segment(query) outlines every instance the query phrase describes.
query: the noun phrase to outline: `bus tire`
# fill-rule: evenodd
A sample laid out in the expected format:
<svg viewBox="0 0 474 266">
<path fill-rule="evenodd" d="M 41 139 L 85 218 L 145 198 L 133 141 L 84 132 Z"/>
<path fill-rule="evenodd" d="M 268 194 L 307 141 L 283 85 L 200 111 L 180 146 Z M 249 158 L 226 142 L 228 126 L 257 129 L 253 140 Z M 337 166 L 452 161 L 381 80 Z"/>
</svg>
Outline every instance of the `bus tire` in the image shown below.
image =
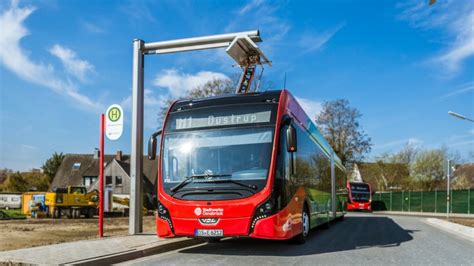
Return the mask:
<svg viewBox="0 0 474 266">
<path fill-rule="evenodd" d="M 310 218 L 308 210 L 306 206 L 304 206 L 302 214 L 302 233 L 294 237 L 292 242 L 296 244 L 303 244 L 306 242 L 308 235 L 309 237 L 310 225 Z"/>
</svg>

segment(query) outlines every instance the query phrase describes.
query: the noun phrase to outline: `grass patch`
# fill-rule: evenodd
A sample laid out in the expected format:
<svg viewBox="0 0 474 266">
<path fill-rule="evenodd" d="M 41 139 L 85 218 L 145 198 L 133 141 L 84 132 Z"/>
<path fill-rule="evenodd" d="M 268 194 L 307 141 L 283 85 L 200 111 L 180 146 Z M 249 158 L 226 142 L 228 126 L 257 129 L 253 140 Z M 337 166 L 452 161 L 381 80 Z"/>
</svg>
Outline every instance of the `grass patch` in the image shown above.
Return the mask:
<svg viewBox="0 0 474 266">
<path fill-rule="evenodd" d="M 21 209 L 13 209 L 5 210 L 7 209 L 4 209 L 0 210 L 6 217 L 6 219 L 11 218 L 15 219 L 19 219 L 26 218 L 26 216 L 22 213 Z"/>
</svg>

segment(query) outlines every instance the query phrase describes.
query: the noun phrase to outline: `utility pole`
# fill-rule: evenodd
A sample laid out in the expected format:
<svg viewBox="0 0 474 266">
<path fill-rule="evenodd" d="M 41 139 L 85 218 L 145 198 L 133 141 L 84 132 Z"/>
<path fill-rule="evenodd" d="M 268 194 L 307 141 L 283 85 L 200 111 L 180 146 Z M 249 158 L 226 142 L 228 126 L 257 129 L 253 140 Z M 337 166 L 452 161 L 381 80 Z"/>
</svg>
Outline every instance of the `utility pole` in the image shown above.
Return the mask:
<svg viewBox="0 0 474 266">
<path fill-rule="evenodd" d="M 451 160 L 448 159 L 447 162 L 447 167 L 446 171 L 447 177 L 447 209 L 446 214 L 448 219 L 449 219 L 450 207 L 450 173 L 450 169 Z"/>
</svg>

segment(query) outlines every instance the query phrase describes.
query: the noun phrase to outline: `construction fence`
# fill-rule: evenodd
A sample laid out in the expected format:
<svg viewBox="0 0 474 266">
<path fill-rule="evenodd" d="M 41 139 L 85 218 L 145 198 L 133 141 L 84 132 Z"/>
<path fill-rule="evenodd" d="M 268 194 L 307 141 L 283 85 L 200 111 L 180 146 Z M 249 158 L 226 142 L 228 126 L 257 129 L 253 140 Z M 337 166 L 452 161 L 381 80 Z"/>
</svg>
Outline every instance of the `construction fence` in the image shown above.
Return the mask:
<svg viewBox="0 0 474 266">
<path fill-rule="evenodd" d="M 404 191 L 376 192 L 373 196 L 372 207 L 374 211 L 394 211 L 417 212 L 447 213 L 447 190 L 436 190 L 434 191 Z M 455 190 L 450 190 L 450 213 L 474 214 L 474 188 L 469 189 Z"/>
</svg>

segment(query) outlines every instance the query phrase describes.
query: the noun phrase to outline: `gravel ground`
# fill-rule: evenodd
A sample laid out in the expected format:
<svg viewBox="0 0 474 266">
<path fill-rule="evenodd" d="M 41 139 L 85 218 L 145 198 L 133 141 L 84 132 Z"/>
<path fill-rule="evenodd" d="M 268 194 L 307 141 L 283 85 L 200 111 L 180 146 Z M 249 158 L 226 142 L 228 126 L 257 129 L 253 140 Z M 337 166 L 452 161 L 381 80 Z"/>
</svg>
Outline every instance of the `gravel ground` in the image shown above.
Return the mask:
<svg viewBox="0 0 474 266">
<path fill-rule="evenodd" d="M 37 246 L 97 238 L 98 228 L 98 219 L 27 219 L 25 220 L 14 220 L 0 221 L 0 251 L 4 251 Z M 117 218 L 108 218 L 104 219 L 104 237 L 110 236 L 125 235 L 128 233 L 128 217 L 119 217 Z M 144 232 L 156 232 L 155 220 L 153 216 L 145 216 L 143 226 Z"/>
<path fill-rule="evenodd" d="M 459 224 L 471 227 L 474 227 L 474 217 L 473 219 L 465 218 L 449 218 L 448 221 Z"/>
</svg>

